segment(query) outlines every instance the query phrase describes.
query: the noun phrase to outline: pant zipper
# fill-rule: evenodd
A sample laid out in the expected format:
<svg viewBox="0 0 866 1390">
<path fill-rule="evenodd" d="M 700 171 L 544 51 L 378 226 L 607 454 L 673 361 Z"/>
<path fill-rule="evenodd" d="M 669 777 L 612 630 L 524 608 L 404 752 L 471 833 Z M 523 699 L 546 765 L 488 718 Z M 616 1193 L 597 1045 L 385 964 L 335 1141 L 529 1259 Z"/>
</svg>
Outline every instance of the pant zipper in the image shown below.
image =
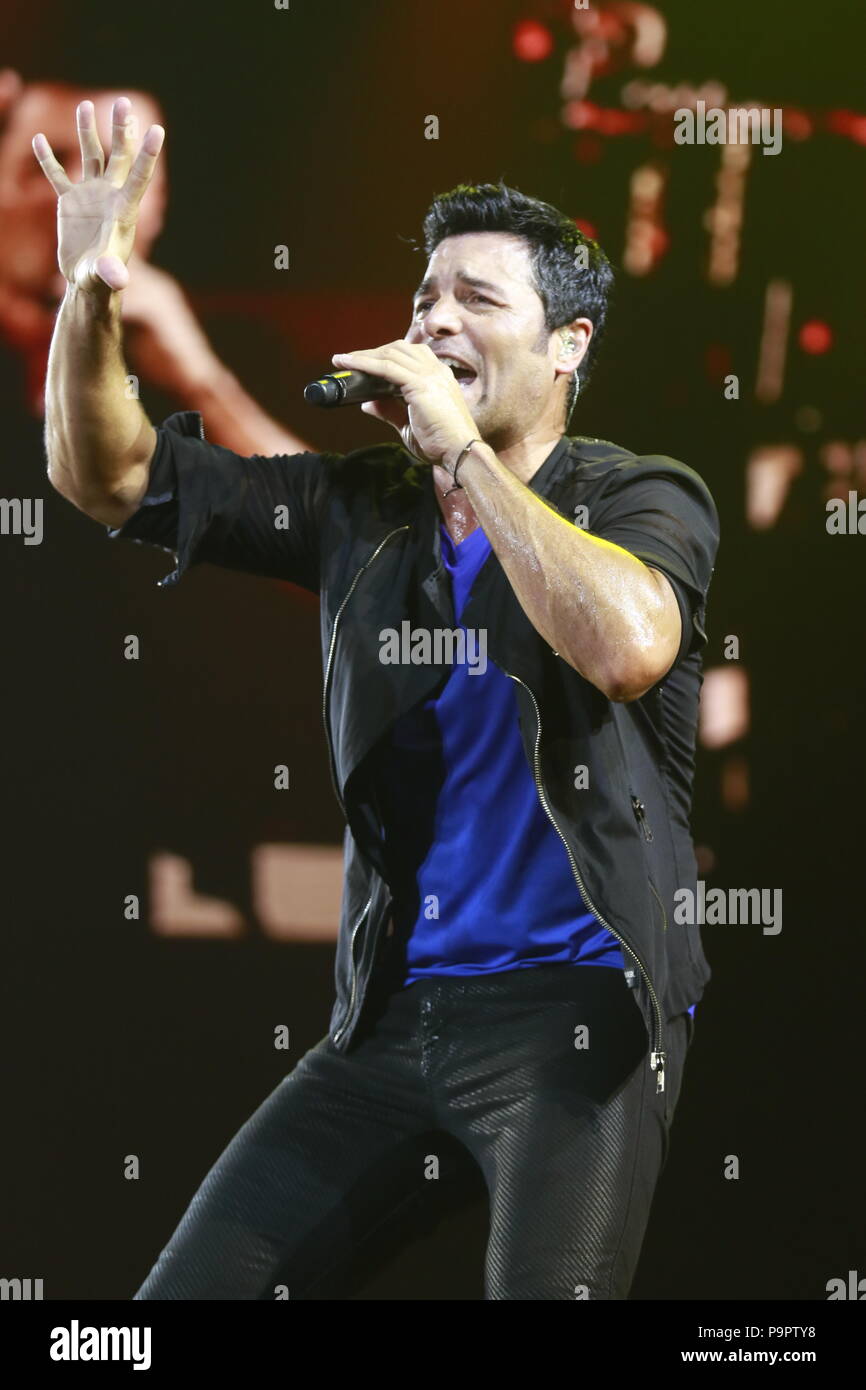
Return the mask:
<svg viewBox="0 0 866 1390">
<path fill-rule="evenodd" d="M 365 563 L 357 572 L 335 615 L 324 678 L 322 714 L 329 755 L 331 778 L 335 794 L 346 819 L 346 807 L 338 789 L 335 758 L 327 719 L 327 703 L 330 678 L 339 622 L 344 609 L 360 578 L 391 538 L 403 531 L 410 530 L 411 526 L 406 524 L 389 533 L 379 544 Z M 363 911 L 352 929 L 350 956 L 352 966 L 350 999 L 344 1022 L 333 1036 L 335 1044 L 346 1028 L 353 1012 L 357 981 L 357 969 L 355 961 L 355 938 L 369 911 L 372 901 L 372 894 Z"/>
<path fill-rule="evenodd" d="M 599 921 L 621 944 L 636 961 L 644 977 L 653 1007 L 656 1023 L 655 1048 L 651 1042 L 650 1066 L 656 1073 L 656 1094 L 664 1092 L 664 1077 L 666 1054 L 662 1049 L 662 1024 L 660 1007 L 649 973 L 640 958 L 624 939 L 601 915 L 589 897 L 571 850 L 551 811 L 546 798 L 540 772 L 540 759 L 541 719 L 539 706 L 533 691 L 518 677 L 506 672 L 509 677 L 524 688 L 532 700 L 536 716 L 537 728 L 534 751 L 534 774 L 537 790 L 543 809 L 566 849 L 578 888 L 586 905 Z"/>
</svg>

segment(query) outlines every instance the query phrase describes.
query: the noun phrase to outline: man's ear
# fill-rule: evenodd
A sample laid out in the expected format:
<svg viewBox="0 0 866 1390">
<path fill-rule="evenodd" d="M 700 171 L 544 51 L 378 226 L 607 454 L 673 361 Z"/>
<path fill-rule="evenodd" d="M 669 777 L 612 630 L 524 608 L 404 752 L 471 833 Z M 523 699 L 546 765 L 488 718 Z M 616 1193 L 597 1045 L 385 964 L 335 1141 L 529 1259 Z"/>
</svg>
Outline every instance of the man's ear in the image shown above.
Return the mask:
<svg viewBox="0 0 866 1390">
<path fill-rule="evenodd" d="M 556 365 L 564 372 L 569 373 L 578 368 L 586 354 L 593 331 L 593 324 L 588 318 L 577 318 L 571 323 L 556 330 L 559 340 L 557 347 Z"/>
</svg>

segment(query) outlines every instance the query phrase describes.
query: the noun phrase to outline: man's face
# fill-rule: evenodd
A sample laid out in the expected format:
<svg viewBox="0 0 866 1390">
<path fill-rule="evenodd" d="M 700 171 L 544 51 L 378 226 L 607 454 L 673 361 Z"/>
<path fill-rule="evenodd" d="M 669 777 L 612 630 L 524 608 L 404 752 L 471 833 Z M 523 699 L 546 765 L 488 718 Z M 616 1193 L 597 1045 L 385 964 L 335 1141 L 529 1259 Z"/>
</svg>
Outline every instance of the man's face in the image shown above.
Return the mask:
<svg viewBox="0 0 866 1390">
<path fill-rule="evenodd" d="M 413 302 L 413 321 L 405 337 L 412 343 L 426 343 L 438 356 L 452 356 L 475 374 L 459 380 L 469 410 L 482 436 L 499 448 L 519 440 L 535 427 L 562 428 L 562 376 L 553 370 L 561 345 L 560 331 L 551 333 L 545 328 L 543 305 L 533 282 L 529 248 L 521 238 L 506 232 L 465 233 L 444 239 L 434 251 Z"/>
<path fill-rule="evenodd" d="M 138 125 L 137 149 L 147 127 L 161 118 L 157 102 L 143 93 L 86 92 L 63 84 L 34 84 L 27 86 L 9 114 L 8 123 L 0 141 L 0 277 L 21 293 L 49 302 L 56 299 L 58 291 L 57 234 L 57 198 L 32 152 L 32 135 L 43 131 L 71 181 L 80 182 L 82 171 L 75 116 L 77 104 L 86 98 L 94 100 L 97 127 L 107 163 L 111 147 L 111 108 L 117 95 L 130 95 Z M 154 171 L 154 178 L 143 199 L 136 232 L 136 253 L 145 258 L 161 227 L 165 190 L 161 160 Z"/>
</svg>

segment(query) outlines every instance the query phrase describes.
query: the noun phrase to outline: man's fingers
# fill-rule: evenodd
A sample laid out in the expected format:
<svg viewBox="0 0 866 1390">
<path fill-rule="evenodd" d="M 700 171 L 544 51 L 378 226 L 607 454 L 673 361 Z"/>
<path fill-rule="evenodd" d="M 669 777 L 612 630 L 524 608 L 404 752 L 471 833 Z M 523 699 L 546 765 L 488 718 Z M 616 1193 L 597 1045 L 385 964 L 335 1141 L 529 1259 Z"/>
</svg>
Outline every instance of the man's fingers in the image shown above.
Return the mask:
<svg viewBox="0 0 866 1390">
<path fill-rule="evenodd" d="M 105 171 L 106 178 L 117 187 L 121 187 L 127 176 L 133 157 L 133 146 L 137 131 L 137 123 L 132 111 L 132 105 L 129 98 L 121 97 L 114 102 L 112 110 L 112 143 L 110 156 Z"/>
<path fill-rule="evenodd" d="M 92 266 L 93 273 L 107 285 L 111 290 L 122 290 L 129 283 L 129 274 L 127 268 L 119 257 L 107 253 L 96 258 Z"/>
<path fill-rule="evenodd" d="M 408 419 L 408 410 L 405 404 L 395 398 L 384 398 L 360 404 L 361 412 L 392 426 L 397 432 L 407 452 L 422 463 L 430 462 L 422 455 Z"/>
<path fill-rule="evenodd" d="M 32 147 L 35 155 L 45 175 L 58 197 L 69 191 L 73 186 L 62 166 L 56 158 L 47 139 L 43 133 L 37 133 L 32 140 Z"/>
<path fill-rule="evenodd" d="M 158 125 L 152 125 L 146 133 L 139 150 L 122 190 L 122 206 L 119 217 L 123 221 L 127 214 L 136 212 L 142 197 L 149 183 L 165 137 L 164 128 Z"/>
<path fill-rule="evenodd" d="M 104 153 L 96 131 L 95 110 L 93 102 L 86 99 L 76 107 L 76 121 L 82 160 L 83 180 L 93 179 L 102 176 L 104 167 Z"/>
<path fill-rule="evenodd" d="M 392 426 L 399 432 L 408 423 L 408 413 L 405 403 L 401 400 L 384 398 L 362 403 L 361 408 L 362 412 Z"/>
</svg>

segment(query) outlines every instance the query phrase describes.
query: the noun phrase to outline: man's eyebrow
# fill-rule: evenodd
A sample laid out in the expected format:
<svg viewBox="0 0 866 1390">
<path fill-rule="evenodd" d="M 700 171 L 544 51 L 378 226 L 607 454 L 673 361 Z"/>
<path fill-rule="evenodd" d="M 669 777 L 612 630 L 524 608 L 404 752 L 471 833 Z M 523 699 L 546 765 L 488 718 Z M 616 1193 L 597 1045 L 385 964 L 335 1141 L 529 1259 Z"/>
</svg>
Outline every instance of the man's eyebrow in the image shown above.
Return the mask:
<svg viewBox="0 0 866 1390">
<path fill-rule="evenodd" d="M 458 270 L 456 274 L 457 278 L 473 288 L 489 291 L 501 297 L 505 297 L 505 292 L 500 286 L 477 277 L 472 276 L 465 272 Z M 420 285 L 413 296 L 413 302 L 417 300 L 420 296 L 429 292 L 435 286 L 435 277 L 431 277 L 424 280 Z"/>
</svg>

